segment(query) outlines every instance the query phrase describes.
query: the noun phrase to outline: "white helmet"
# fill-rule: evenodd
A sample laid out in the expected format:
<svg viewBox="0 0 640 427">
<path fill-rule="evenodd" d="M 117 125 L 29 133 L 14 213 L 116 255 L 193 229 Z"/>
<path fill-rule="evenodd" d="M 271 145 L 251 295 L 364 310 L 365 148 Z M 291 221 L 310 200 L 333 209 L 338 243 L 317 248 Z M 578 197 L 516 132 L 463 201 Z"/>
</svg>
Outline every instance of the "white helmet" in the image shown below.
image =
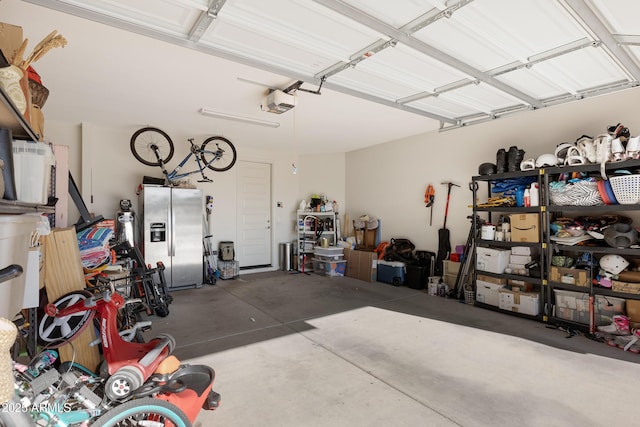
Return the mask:
<svg viewBox="0 0 640 427">
<path fill-rule="evenodd" d="M 629 262 L 621 256 L 616 254 L 607 254 L 602 257 L 599 262 L 601 268 L 605 271 L 613 275 L 617 275 L 623 271 L 629 266 Z"/>
<path fill-rule="evenodd" d="M 581 165 L 586 163 L 585 160 L 580 151 L 576 146 L 572 146 L 567 150 L 564 165 Z"/>
<path fill-rule="evenodd" d="M 608 162 L 612 160 L 611 145 L 613 138 L 608 134 L 600 134 L 595 138 L 593 143 L 595 148 L 596 156 L 596 163 L 603 163 Z"/>
<path fill-rule="evenodd" d="M 538 157 L 538 158 L 535 163 L 536 167 L 540 168 L 546 166 L 555 166 L 558 164 L 558 160 L 556 156 L 553 154 L 543 154 Z"/>
<path fill-rule="evenodd" d="M 636 159 L 640 158 L 640 136 L 635 136 L 637 137 L 630 137 L 628 141 L 627 140 L 626 153 L 627 158 Z"/>
<path fill-rule="evenodd" d="M 574 145 L 566 142 L 558 144 L 555 150 L 555 155 L 559 164 L 564 164 L 568 155 L 568 150 L 573 147 L 575 147 Z"/>
<path fill-rule="evenodd" d="M 611 155 L 613 161 L 621 161 L 627 159 L 626 153 L 626 149 L 623 142 L 621 138 L 615 138 L 611 143 Z"/>
<path fill-rule="evenodd" d="M 526 171 L 535 169 L 535 159 L 531 158 L 529 159 L 523 160 L 520 165 L 520 170 L 522 171 Z"/>
<path fill-rule="evenodd" d="M 593 139 L 588 136 L 584 135 L 576 141 L 576 145 L 580 151 L 582 155 L 588 162 L 592 163 L 596 163 L 596 150 Z"/>
</svg>

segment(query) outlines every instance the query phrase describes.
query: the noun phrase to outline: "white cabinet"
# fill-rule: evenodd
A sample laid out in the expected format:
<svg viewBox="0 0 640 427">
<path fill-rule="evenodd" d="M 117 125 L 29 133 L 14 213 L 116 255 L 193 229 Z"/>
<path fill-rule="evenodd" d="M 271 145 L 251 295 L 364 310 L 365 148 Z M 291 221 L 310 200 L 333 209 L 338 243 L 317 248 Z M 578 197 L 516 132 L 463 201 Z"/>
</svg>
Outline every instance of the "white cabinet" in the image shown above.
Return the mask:
<svg viewBox="0 0 640 427">
<path fill-rule="evenodd" d="M 336 244 L 337 240 L 336 216 L 336 212 L 316 212 L 300 210 L 297 213 L 297 222 L 296 227 L 297 231 L 298 267 L 299 271 L 312 271 L 313 267 L 312 258 L 313 258 L 314 246 L 322 246 L 322 239 L 327 239 L 327 243 L 331 246 Z"/>
</svg>

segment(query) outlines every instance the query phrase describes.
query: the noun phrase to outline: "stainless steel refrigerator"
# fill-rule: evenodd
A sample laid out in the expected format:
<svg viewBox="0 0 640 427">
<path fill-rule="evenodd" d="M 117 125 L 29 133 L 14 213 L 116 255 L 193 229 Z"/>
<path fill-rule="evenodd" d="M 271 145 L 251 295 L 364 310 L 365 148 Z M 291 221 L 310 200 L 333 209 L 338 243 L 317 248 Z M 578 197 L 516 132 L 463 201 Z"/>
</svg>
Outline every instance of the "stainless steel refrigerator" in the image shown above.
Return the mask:
<svg viewBox="0 0 640 427">
<path fill-rule="evenodd" d="M 203 268 L 203 198 L 201 189 L 188 189 L 145 185 L 142 190 L 139 197 L 139 211 L 141 212 L 144 235 L 142 251 L 146 263 L 155 267 L 158 261 L 162 261 L 166 267 L 164 272 L 169 290 L 175 290 L 202 286 Z"/>
</svg>

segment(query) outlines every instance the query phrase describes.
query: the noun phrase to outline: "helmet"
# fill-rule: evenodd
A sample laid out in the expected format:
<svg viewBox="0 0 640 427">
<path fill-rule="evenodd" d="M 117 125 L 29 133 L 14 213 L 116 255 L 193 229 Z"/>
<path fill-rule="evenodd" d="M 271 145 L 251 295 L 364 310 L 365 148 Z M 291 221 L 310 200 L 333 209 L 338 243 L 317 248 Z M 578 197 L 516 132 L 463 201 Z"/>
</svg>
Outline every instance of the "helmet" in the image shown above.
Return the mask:
<svg viewBox="0 0 640 427">
<path fill-rule="evenodd" d="M 577 165 L 586 164 L 585 159 L 578 148 L 575 146 L 570 146 L 566 152 L 566 155 L 564 163 L 567 165 Z"/>
<path fill-rule="evenodd" d="M 481 175 L 491 175 L 496 173 L 496 165 L 492 163 L 482 163 L 479 167 L 477 172 Z"/>
<path fill-rule="evenodd" d="M 576 145 L 584 158 L 585 158 L 591 163 L 596 163 L 596 150 L 593 139 L 591 136 L 584 135 L 576 140 Z"/>
<path fill-rule="evenodd" d="M 616 124 L 618 125 L 607 126 L 607 132 L 614 138 L 623 137 L 626 141 L 630 136 L 630 130 L 621 123 Z"/>
<path fill-rule="evenodd" d="M 640 136 L 635 136 L 637 137 L 632 137 L 627 141 L 626 150 L 626 154 L 627 158 L 638 159 L 640 156 Z"/>
<path fill-rule="evenodd" d="M 555 166 L 558 164 L 558 160 L 556 156 L 553 154 L 542 154 L 537 159 L 535 164 L 538 168 L 546 166 Z"/>
<path fill-rule="evenodd" d="M 626 248 L 638 243 L 638 233 L 630 224 L 622 223 L 616 223 L 606 228 L 604 232 L 604 240 L 609 246 L 617 248 Z"/>
<path fill-rule="evenodd" d="M 622 140 L 622 138 L 615 138 L 611 143 L 611 150 L 613 161 L 617 161 L 626 160 L 626 148 L 625 144 Z"/>
<path fill-rule="evenodd" d="M 520 164 L 520 170 L 522 171 L 526 171 L 535 169 L 535 159 L 531 158 L 529 159 L 523 160 Z"/>
<path fill-rule="evenodd" d="M 608 254 L 601 257 L 599 263 L 601 268 L 605 271 L 616 276 L 624 270 L 629 266 L 629 262 L 621 256 L 616 254 Z"/>
<path fill-rule="evenodd" d="M 575 145 L 566 142 L 558 144 L 555 150 L 555 155 L 559 164 L 564 164 L 568 155 L 568 150 L 572 147 L 576 147 L 574 146 Z"/>
</svg>

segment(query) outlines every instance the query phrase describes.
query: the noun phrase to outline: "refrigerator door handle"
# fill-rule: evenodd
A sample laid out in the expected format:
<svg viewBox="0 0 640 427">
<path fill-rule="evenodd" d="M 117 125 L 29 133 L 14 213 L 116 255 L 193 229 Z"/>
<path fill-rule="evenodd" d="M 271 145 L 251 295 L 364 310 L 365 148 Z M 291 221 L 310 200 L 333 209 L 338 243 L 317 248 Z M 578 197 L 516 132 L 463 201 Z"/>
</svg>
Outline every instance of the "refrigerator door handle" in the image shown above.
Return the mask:
<svg viewBox="0 0 640 427">
<path fill-rule="evenodd" d="M 176 239 L 174 226 L 175 224 L 175 210 L 171 207 L 169 207 L 168 214 L 169 218 L 170 230 L 169 255 L 170 256 L 175 256 L 175 237 Z"/>
</svg>

